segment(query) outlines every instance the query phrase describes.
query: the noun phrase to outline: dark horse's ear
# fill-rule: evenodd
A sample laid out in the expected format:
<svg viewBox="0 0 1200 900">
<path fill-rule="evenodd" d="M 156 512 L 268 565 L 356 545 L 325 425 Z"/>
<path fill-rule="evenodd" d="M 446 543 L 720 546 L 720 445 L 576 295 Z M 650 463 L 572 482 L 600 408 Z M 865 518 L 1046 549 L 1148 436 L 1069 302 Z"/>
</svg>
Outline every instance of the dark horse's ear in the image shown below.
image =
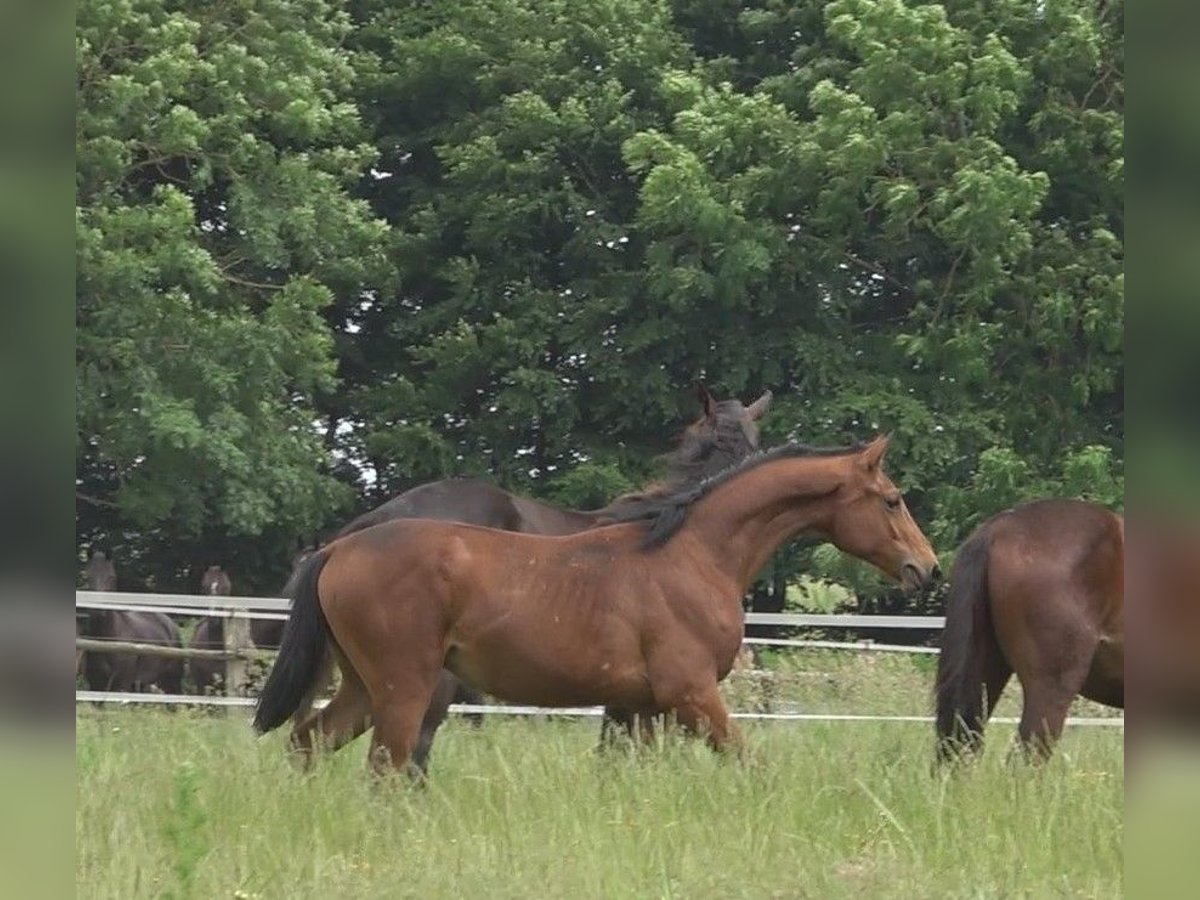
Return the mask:
<svg viewBox="0 0 1200 900">
<path fill-rule="evenodd" d="M 773 399 L 773 393 L 769 390 L 765 390 L 761 397 L 752 403 L 747 409 L 750 418 L 755 421 L 760 420 L 767 411 Z"/>
<path fill-rule="evenodd" d="M 716 401 L 702 381 L 696 381 L 697 397 L 703 408 L 706 417 L 712 417 L 715 411 Z"/>
</svg>

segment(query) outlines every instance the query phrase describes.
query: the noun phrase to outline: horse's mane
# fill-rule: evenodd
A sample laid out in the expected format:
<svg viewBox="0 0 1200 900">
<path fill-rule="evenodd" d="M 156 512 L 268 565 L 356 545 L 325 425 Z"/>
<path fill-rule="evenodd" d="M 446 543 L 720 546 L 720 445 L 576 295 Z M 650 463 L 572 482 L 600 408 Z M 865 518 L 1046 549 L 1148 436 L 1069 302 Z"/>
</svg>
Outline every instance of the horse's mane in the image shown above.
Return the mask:
<svg viewBox="0 0 1200 900">
<path fill-rule="evenodd" d="M 727 482 L 762 465 L 784 458 L 831 457 L 860 453 L 868 445 L 864 443 L 835 447 L 817 447 L 796 443 L 788 443 L 770 450 L 756 453 L 695 484 L 683 486 L 664 494 L 647 495 L 626 502 L 605 516 L 605 523 L 650 521 L 642 545 L 645 549 L 664 545 L 683 525 L 691 505 Z"/>
<path fill-rule="evenodd" d="M 605 508 L 605 512 L 614 512 L 630 504 L 667 496 L 697 484 L 737 464 L 757 452 L 749 443 L 743 430 L 740 416 L 729 411 L 734 407 L 741 408 L 740 402 L 735 401 L 720 401 L 716 406 L 716 421 L 711 428 L 689 429 L 682 434 L 679 445 L 675 450 L 658 457 L 666 466 L 666 477 L 661 481 L 653 482 L 637 490 L 620 495 Z"/>
</svg>

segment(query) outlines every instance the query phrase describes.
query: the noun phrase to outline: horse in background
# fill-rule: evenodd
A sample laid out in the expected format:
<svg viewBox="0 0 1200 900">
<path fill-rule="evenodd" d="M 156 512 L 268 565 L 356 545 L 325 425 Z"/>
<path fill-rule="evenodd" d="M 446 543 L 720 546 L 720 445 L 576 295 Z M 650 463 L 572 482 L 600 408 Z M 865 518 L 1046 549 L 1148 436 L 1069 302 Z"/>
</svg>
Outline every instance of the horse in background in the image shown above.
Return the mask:
<svg viewBox="0 0 1200 900">
<path fill-rule="evenodd" d="M 664 457 L 667 472 L 663 481 L 620 497 L 607 506 L 597 510 L 575 511 L 514 494 L 480 478 L 449 478 L 417 486 L 351 521 L 336 534 L 334 541 L 382 523 L 417 518 L 461 523 L 518 533 L 540 535 L 570 535 L 619 519 L 623 514 L 652 499 L 667 496 L 703 481 L 746 459 L 760 447 L 759 422 L 767 412 L 774 397 L 769 389 L 747 406 L 737 399 L 717 400 L 703 383 L 696 383 L 697 398 L 701 408 L 700 416 L 685 428 L 674 451 Z M 450 703 L 482 703 L 482 696 L 449 671 L 443 671 L 425 715 L 414 759 L 424 768 L 435 733 L 447 716 Z M 601 729 L 601 744 L 609 744 L 621 731 L 632 738 L 636 718 L 628 711 L 606 707 Z M 298 719 L 307 716 L 317 695 L 327 687 L 332 675 L 333 657 L 324 660 L 323 671 L 297 712 Z M 309 554 L 302 550 L 298 560 L 307 560 Z M 299 569 L 294 567 L 291 586 Z"/>
<path fill-rule="evenodd" d="M 195 690 L 202 694 L 218 693 L 224 677 L 225 667 L 223 661 L 204 658 L 188 659 L 188 675 Z M 224 617 L 209 616 L 200 620 L 194 631 L 189 645 L 192 649 L 219 650 L 224 648 Z M 229 576 L 220 565 L 209 565 L 200 579 L 200 593 L 207 596 L 231 596 L 232 584 Z"/>
<path fill-rule="evenodd" d="M 377 771 L 393 767 L 423 773 L 415 754 L 422 723 L 444 666 L 476 688 L 505 700 L 546 706 L 603 705 L 641 715 L 643 723 L 669 711 L 688 732 L 705 732 L 715 750 L 740 745 L 718 688 L 743 644 L 743 597 L 754 576 L 781 545 L 802 533 L 821 538 L 877 567 L 913 592 L 938 576 L 936 556 L 882 466 L 888 440 L 882 437 L 868 444 L 826 449 L 787 444 L 695 485 L 638 501 L 622 510 L 616 523 L 564 536 L 529 535 L 432 520 L 393 521 L 346 535 L 306 559 L 288 587 L 293 603 L 282 649 L 260 698 L 254 724 L 261 733 L 279 726 L 297 711 L 321 673 L 322 660 L 332 652 L 342 673 L 341 687 L 329 706 L 297 725 L 291 741 L 306 761 L 317 742 L 336 750 L 374 725 L 370 758 Z"/>
<path fill-rule="evenodd" d="M 1035 756 L 1044 757 L 1059 738 L 1071 703 L 1077 695 L 1116 708 L 1124 708 L 1124 519 L 1099 505 L 1079 500 L 1051 499 L 1020 504 L 987 520 L 961 545 L 952 568 L 935 686 L 937 753 L 941 762 L 982 746 L 983 730 L 1003 690 L 1014 672 L 1021 682 L 1024 698 L 1018 733 L 1022 745 Z"/>
<path fill-rule="evenodd" d="M 85 682 L 92 691 L 147 692 L 155 689 L 168 694 L 182 693 L 183 659 L 147 656 L 124 652 L 108 653 L 89 651 L 84 654 L 83 667 Z M 158 612 L 99 609 L 89 609 L 83 630 L 85 636 L 96 639 L 182 647 L 179 627 L 167 615 Z M 103 551 L 95 550 L 85 569 L 85 581 L 89 590 L 110 592 L 116 590 L 117 578 L 115 567 Z"/>
</svg>

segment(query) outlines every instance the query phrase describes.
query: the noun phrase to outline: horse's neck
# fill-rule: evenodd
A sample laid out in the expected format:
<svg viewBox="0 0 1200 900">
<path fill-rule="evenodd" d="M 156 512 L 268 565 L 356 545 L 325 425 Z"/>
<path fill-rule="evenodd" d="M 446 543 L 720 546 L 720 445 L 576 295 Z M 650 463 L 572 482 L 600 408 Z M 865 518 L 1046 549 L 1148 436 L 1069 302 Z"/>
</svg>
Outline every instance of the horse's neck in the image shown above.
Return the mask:
<svg viewBox="0 0 1200 900">
<path fill-rule="evenodd" d="M 715 563 L 745 590 L 758 572 L 783 544 L 801 533 L 825 534 L 830 520 L 830 498 L 844 478 L 841 467 L 845 462 L 836 457 L 812 457 L 808 458 L 787 458 L 764 463 L 730 479 L 693 504 L 684 527 L 708 549 Z"/>
</svg>

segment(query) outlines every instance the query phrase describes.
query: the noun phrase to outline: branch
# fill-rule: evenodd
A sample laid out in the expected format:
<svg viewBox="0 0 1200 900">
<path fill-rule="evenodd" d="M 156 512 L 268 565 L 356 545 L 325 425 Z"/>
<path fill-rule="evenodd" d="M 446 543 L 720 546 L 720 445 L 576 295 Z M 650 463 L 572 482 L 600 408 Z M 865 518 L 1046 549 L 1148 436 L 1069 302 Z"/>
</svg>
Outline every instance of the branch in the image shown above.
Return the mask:
<svg viewBox="0 0 1200 900">
<path fill-rule="evenodd" d="M 883 268 L 875 263 L 862 259 L 849 251 L 845 251 L 844 255 L 846 259 L 864 269 L 880 276 L 887 282 L 911 295 L 911 290 L 909 286 L 903 282 L 895 278 Z"/>
<path fill-rule="evenodd" d="M 277 291 L 283 290 L 285 286 L 276 284 L 255 282 L 240 278 L 231 274 L 225 269 L 218 266 L 218 270 L 221 276 L 225 281 L 247 287 L 257 289 Z"/>
<path fill-rule="evenodd" d="M 94 506 L 116 509 L 120 507 L 117 503 L 90 495 L 76 489 L 76 494 L 77 500 L 81 500 Z"/>
</svg>

